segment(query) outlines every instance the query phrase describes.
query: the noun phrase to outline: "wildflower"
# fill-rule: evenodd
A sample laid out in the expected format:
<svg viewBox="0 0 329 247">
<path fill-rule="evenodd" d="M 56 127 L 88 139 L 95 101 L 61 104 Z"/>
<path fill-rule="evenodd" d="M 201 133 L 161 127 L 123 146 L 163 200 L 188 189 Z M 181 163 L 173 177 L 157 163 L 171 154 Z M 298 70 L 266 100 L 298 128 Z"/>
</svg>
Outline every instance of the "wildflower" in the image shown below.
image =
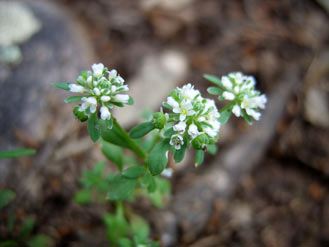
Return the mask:
<svg viewBox="0 0 329 247">
<path fill-rule="evenodd" d="M 178 124 L 174 125 L 173 129 L 179 133 L 182 134 L 185 132 L 186 127 L 186 123 L 184 122 L 179 122 Z"/>
<path fill-rule="evenodd" d="M 130 96 L 121 93 L 129 91 L 128 85 L 124 85 L 124 80 L 118 73 L 115 69 L 109 71 L 102 63 L 92 64 L 92 71 L 82 71 L 79 75 L 77 79 L 77 84 L 71 83 L 67 85 L 69 91 L 76 93 L 81 93 L 85 95 L 81 98 L 82 104 L 75 108 L 74 113 L 79 120 L 84 121 L 90 117 L 90 115 L 96 113 L 97 109 L 99 109 L 99 114 L 102 120 L 108 120 L 111 118 L 111 114 L 109 110 L 119 103 L 126 104 L 131 104 L 130 100 Z M 108 75 L 108 78 L 105 76 Z"/>
<path fill-rule="evenodd" d="M 170 145 L 174 146 L 176 150 L 182 149 L 181 148 L 181 147 L 184 143 L 183 137 L 181 135 L 177 134 L 173 135 L 172 134 L 170 141 Z"/>
</svg>

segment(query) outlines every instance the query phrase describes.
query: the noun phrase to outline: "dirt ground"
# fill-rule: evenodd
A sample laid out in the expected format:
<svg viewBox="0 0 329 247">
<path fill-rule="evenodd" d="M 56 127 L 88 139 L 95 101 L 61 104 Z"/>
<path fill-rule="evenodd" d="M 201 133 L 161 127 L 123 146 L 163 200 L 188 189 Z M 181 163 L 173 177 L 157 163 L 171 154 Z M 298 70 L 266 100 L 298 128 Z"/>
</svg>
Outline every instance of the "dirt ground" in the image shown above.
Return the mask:
<svg viewBox="0 0 329 247">
<path fill-rule="evenodd" d="M 166 1 L 173 4 L 155 4 L 162 1 L 59 0 L 82 24 L 99 60 L 108 66 L 117 68 L 128 82 L 136 73 L 144 56 L 169 49 L 178 50 L 187 57 L 189 66 L 185 81 L 176 83 L 193 82 L 204 94 L 209 85 L 201 76 L 205 73 L 222 75 L 231 71 L 240 71 L 256 76 L 257 88 L 269 96 L 287 74 L 300 81 L 292 92 L 269 146 L 251 173 L 245 175 L 232 195 L 225 199 L 216 198 L 207 226 L 192 239 L 186 240 L 178 234 L 177 247 L 257 246 L 276 247 L 312 247 L 329 246 L 329 126 L 319 109 L 328 109 L 329 83 L 329 12 L 315 0 L 282 0 L 278 1 L 244 0 L 225 1 L 213 0 Z M 50 235 L 55 241 L 54 246 L 107 246 L 101 214 L 110 209 L 100 205 L 78 206 L 71 197 L 79 187 L 79 178 L 82 170 L 90 166 L 100 154 L 95 151 L 90 157 L 83 154 L 53 162 L 53 167 L 40 172 L 44 182 L 42 192 L 32 203 L 24 202 L 24 208 L 15 208 L 22 219 L 27 215 L 34 215 L 37 223 L 36 231 Z M 231 119 L 230 127 L 219 145 L 220 150 L 239 138 L 239 134 L 247 132 L 250 128 L 241 120 Z M 174 194 L 177 187 L 189 186 L 183 182 L 189 179 L 190 167 L 172 179 Z M 76 140 L 86 135 L 86 128 L 79 126 L 75 131 Z M 312 92 L 316 99 L 324 98 L 319 108 L 312 105 Z M 142 204 L 135 206 L 142 214 L 148 211 Z M 153 236 L 158 239 L 162 233 L 155 229 Z M 214 159 L 208 156 L 205 166 Z M 151 223 L 156 225 L 156 219 L 151 219 Z"/>
</svg>

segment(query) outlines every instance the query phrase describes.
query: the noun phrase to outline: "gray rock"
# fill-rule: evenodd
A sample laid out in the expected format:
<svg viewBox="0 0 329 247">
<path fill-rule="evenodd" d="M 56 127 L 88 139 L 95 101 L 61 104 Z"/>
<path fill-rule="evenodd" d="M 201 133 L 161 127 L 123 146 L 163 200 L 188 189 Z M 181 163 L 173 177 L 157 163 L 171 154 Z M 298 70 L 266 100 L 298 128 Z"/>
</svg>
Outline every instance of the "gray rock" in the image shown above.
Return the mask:
<svg viewBox="0 0 329 247">
<path fill-rule="evenodd" d="M 91 63 L 92 53 L 89 46 L 78 24 L 66 12 L 66 11 L 56 4 L 48 2 L 29 1 L 25 0 L 24 5 L 31 10 L 36 18 L 42 25 L 42 29 L 29 40 L 21 45 L 23 60 L 21 64 L 15 67 L 7 67 L 0 64 L 0 99 L 2 103 L 0 106 L 0 151 L 23 146 L 17 139 L 15 133 L 18 128 L 27 136 L 39 143 L 44 142 L 50 136 L 59 134 L 60 133 L 50 132 L 51 128 L 60 131 L 60 122 L 59 118 L 65 119 L 65 115 L 71 114 L 71 107 L 64 104 L 63 100 L 66 95 L 66 93 L 51 86 L 51 82 L 68 81 L 75 81 L 77 74 L 82 70 L 88 68 Z M 7 176 L 9 167 L 2 161 L 0 165 L 0 182 Z M 65 114 L 57 118 L 56 113 Z M 73 116 L 70 121 L 74 122 Z"/>
</svg>

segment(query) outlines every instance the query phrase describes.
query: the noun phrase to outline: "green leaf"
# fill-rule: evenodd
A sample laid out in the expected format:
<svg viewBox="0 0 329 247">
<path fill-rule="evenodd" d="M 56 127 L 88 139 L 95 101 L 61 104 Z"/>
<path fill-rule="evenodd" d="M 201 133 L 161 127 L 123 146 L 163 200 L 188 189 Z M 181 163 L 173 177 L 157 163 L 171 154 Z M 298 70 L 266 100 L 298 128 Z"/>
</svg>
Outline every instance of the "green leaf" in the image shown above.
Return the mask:
<svg viewBox="0 0 329 247">
<path fill-rule="evenodd" d="M 208 74 L 204 74 L 204 78 L 209 81 L 222 88 L 224 88 L 221 81 L 217 76 Z"/>
<path fill-rule="evenodd" d="M 13 201 L 16 196 L 15 192 L 14 192 L 10 190 L 1 190 L 0 193 L 0 209 L 4 208 L 5 207 L 11 202 Z"/>
<path fill-rule="evenodd" d="M 187 135 L 185 135 L 184 138 L 184 146 L 183 144 L 179 150 L 175 150 L 174 157 L 175 162 L 178 163 L 182 161 L 184 157 L 186 148 L 187 146 Z"/>
<path fill-rule="evenodd" d="M 23 225 L 23 227 L 19 234 L 19 238 L 20 240 L 24 240 L 31 234 L 35 224 L 35 221 L 33 219 L 29 218 L 27 219 L 26 219 Z"/>
<path fill-rule="evenodd" d="M 96 163 L 91 171 L 84 171 L 81 181 L 82 184 L 87 188 L 97 187 L 103 179 L 102 176 L 103 171 L 105 167 L 105 163 L 103 161 L 99 161 L 101 162 Z"/>
<path fill-rule="evenodd" d="M 147 242 L 150 230 L 149 223 L 148 225 L 147 221 L 140 216 L 136 215 L 133 215 L 130 220 L 130 223 L 133 235 L 134 235 L 134 240 L 135 238 L 138 242 L 139 243 L 145 243 Z"/>
<path fill-rule="evenodd" d="M 134 189 L 137 182 L 137 180 L 135 179 L 128 178 L 120 174 L 117 174 L 109 183 L 109 191 L 107 195 L 107 199 L 112 201 L 123 200 L 129 197 L 130 195 Z"/>
<path fill-rule="evenodd" d="M 244 109 L 241 109 L 241 114 L 242 116 L 249 125 L 252 125 L 253 122 L 250 116 L 246 113 Z"/>
<path fill-rule="evenodd" d="M 92 202 L 92 199 L 90 190 L 86 189 L 82 189 L 84 190 L 79 190 L 74 196 L 74 200 L 79 204 L 83 205 L 88 204 Z"/>
<path fill-rule="evenodd" d="M 129 134 L 130 137 L 136 139 L 136 138 L 140 138 L 144 136 L 155 128 L 154 124 L 151 122 L 145 122 L 138 125 L 131 129 L 130 133 Z"/>
<path fill-rule="evenodd" d="M 95 142 L 99 139 L 100 135 L 100 127 L 98 118 L 96 112 L 89 117 L 87 126 L 88 130 L 88 132 L 92 141 Z"/>
<path fill-rule="evenodd" d="M 0 242 L 0 247 L 14 247 L 18 246 L 18 243 L 16 241 L 12 240 L 4 240 L 6 241 Z"/>
<path fill-rule="evenodd" d="M 232 114 L 231 108 L 227 108 L 229 109 L 226 109 L 222 111 L 220 111 L 220 116 L 218 120 L 221 124 L 225 124 L 228 121 Z"/>
<path fill-rule="evenodd" d="M 104 220 L 105 224 L 107 227 L 107 236 L 111 244 L 117 244 L 120 239 L 124 238 L 128 235 L 129 231 L 129 225 L 127 221 L 124 216 L 122 207 L 118 208 L 117 207 L 117 211 L 115 215 L 111 214 L 105 214 L 104 216 Z"/>
<path fill-rule="evenodd" d="M 122 148 L 118 146 L 105 141 L 102 141 L 102 149 L 101 149 L 104 155 L 117 166 L 120 171 L 122 171 L 123 165 L 123 152 Z"/>
<path fill-rule="evenodd" d="M 41 234 L 39 234 L 34 236 L 27 242 L 28 247 L 49 247 L 51 245 L 52 241 L 52 240 L 49 236 Z"/>
<path fill-rule="evenodd" d="M 170 110 L 171 110 L 174 108 L 167 103 L 168 102 L 164 102 L 162 103 L 163 107 L 164 107 Z"/>
<path fill-rule="evenodd" d="M 117 241 L 118 245 L 118 247 L 134 247 L 134 245 L 132 241 L 133 240 L 131 240 L 127 238 L 122 238 Z"/>
<path fill-rule="evenodd" d="M 130 167 L 124 170 L 122 173 L 123 176 L 129 178 L 136 179 L 143 175 L 145 172 L 145 168 L 141 166 L 133 166 L 131 167 Z"/>
<path fill-rule="evenodd" d="M 148 172 L 143 176 L 143 177 L 141 181 L 146 187 L 147 185 L 148 192 L 151 193 L 155 191 L 156 189 L 156 182 L 154 177 Z"/>
<path fill-rule="evenodd" d="M 69 85 L 73 83 L 63 82 L 59 82 L 57 83 L 52 83 L 52 85 L 60 89 L 62 89 L 68 91 L 70 90 Z"/>
<path fill-rule="evenodd" d="M 221 90 L 217 87 L 209 87 L 208 89 L 207 87 L 207 92 L 212 95 L 221 95 L 223 91 Z"/>
<path fill-rule="evenodd" d="M 129 97 L 129 101 L 128 99 L 127 105 L 134 105 L 134 101 L 132 97 L 130 95 Z"/>
<path fill-rule="evenodd" d="M 207 144 L 207 152 L 213 155 L 215 155 L 217 152 L 217 145 L 213 144 Z"/>
<path fill-rule="evenodd" d="M 156 178 L 156 189 L 153 194 L 152 192 L 149 196 L 150 196 L 150 200 L 152 201 L 153 205 L 159 208 L 163 208 L 165 205 L 165 201 L 166 197 L 169 197 L 171 189 L 171 185 L 169 181 L 165 179 L 157 177 Z"/>
<path fill-rule="evenodd" d="M 174 129 L 172 127 L 170 128 L 166 130 L 165 130 L 163 135 L 168 138 L 169 138 L 174 134 L 176 133 Z"/>
<path fill-rule="evenodd" d="M 79 102 L 81 101 L 83 97 L 86 97 L 84 96 L 69 96 L 69 97 L 65 99 L 65 103 L 74 103 Z"/>
<path fill-rule="evenodd" d="M 165 168 L 168 162 L 168 159 L 166 154 L 169 149 L 170 149 L 169 138 L 167 138 L 161 141 L 162 142 L 157 143 L 150 153 L 147 159 L 147 164 L 150 171 L 152 175 L 157 175 L 161 173 Z"/>
<path fill-rule="evenodd" d="M 33 149 L 13 149 L 15 150 L 4 151 L 0 151 L 0 159 L 15 158 L 21 157 L 24 156 L 32 155 L 36 153 L 37 152 Z"/>
<path fill-rule="evenodd" d="M 202 150 L 198 150 L 196 151 L 195 160 L 195 165 L 196 167 L 202 164 L 204 160 L 204 151 Z"/>
</svg>

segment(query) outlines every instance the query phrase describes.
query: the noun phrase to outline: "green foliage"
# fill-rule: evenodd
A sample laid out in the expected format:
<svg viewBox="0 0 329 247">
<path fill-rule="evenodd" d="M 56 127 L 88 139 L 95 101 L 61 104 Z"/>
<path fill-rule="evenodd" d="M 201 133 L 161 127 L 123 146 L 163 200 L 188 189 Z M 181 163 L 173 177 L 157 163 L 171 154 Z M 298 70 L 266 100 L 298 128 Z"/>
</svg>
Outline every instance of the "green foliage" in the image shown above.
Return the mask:
<svg viewBox="0 0 329 247">
<path fill-rule="evenodd" d="M 144 136 L 155 128 L 155 125 L 151 122 L 145 122 L 138 125 L 131 129 L 130 133 L 129 134 L 130 137 L 136 139 L 136 138 L 140 138 Z"/>
<path fill-rule="evenodd" d="M 109 185 L 109 190 L 107 195 L 107 199 L 113 201 L 124 200 L 128 198 L 132 193 L 134 189 L 137 182 L 137 180 L 136 179 L 128 178 L 121 174 L 117 174 L 119 175 L 116 175 L 110 180 Z"/>
<path fill-rule="evenodd" d="M 202 164 L 204 160 L 204 151 L 202 150 L 198 150 L 196 151 L 195 160 L 195 165 L 196 167 Z"/>
<path fill-rule="evenodd" d="M 96 113 L 94 113 L 89 117 L 87 126 L 88 130 L 88 132 L 92 141 L 95 142 L 99 139 L 100 135 L 100 129 L 99 120 Z"/>
<path fill-rule="evenodd" d="M 8 204 L 14 200 L 16 196 L 15 192 L 5 189 L 7 190 L 0 190 L 0 209 L 1 209 L 7 206 Z"/>
<path fill-rule="evenodd" d="M 224 92 L 222 90 L 217 87 L 209 87 L 208 89 L 207 87 L 207 92 L 212 95 L 220 95 Z"/>
<path fill-rule="evenodd" d="M 230 118 L 232 114 L 232 106 L 231 108 L 227 108 L 220 111 L 220 115 L 219 119 L 218 119 L 221 124 L 225 124 Z"/>
<path fill-rule="evenodd" d="M 51 246 L 52 240 L 49 236 L 41 234 L 39 234 L 32 237 L 32 238 L 28 240 L 28 244 L 27 242 L 28 247 L 46 247 Z"/>
<path fill-rule="evenodd" d="M 89 204 L 92 202 L 92 198 L 91 191 L 88 189 L 81 189 L 83 190 L 79 190 L 76 194 L 75 192 L 74 199 L 77 203 L 82 205 Z"/>
<path fill-rule="evenodd" d="M 168 162 L 167 152 L 170 148 L 169 139 L 167 138 L 156 144 L 150 153 L 147 159 L 147 164 L 150 171 L 152 175 L 159 175 L 165 168 Z"/>
<path fill-rule="evenodd" d="M 105 141 L 102 141 L 102 147 L 101 149 L 104 155 L 111 161 L 116 165 L 120 172 L 123 168 L 123 157 L 124 157 L 122 148 L 118 146 Z"/>
<path fill-rule="evenodd" d="M 209 81 L 213 83 L 219 87 L 223 88 L 222 82 L 221 81 L 217 76 L 208 74 L 204 74 L 204 78 Z"/>
<path fill-rule="evenodd" d="M 69 96 L 69 97 L 65 99 L 65 103 L 76 103 L 81 101 L 83 97 L 86 97 L 84 96 Z"/>
<path fill-rule="evenodd" d="M 166 206 L 165 201 L 169 198 L 171 189 L 171 185 L 169 181 L 165 179 L 157 177 L 156 176 L 155 181 L 156 185 L 154 191 L 150 194 L 149 195 L 150 200 L 152 201 L 153 205 L 159 208 L 162 208 Z"/>
<path fill-rule="evenodd" d="M 145 168 L 137 165 L 138 166 L 133 166 L 126 169 L 122 172 L 122 175 L 127 178 L 136 179 L 143 175 L 144 175 L 145 171 Z"/>
<path fill-rule="evenodd" d="M 17 158 L 24 156 L 32 155 L 36 153 L 37 152 L 33 149 L 13 149 L 15 150 L 4 151 L 0 151 L 0 159 Z"/>
<path fill-rule="evenodd" d="M 69 85 L 72 83 L 64 82 L 60 82 L 56 83 L 52 83 L 52 85 L 60 89 L 62 89 L 68 91 L 70 90 Z"/>
</svg>

